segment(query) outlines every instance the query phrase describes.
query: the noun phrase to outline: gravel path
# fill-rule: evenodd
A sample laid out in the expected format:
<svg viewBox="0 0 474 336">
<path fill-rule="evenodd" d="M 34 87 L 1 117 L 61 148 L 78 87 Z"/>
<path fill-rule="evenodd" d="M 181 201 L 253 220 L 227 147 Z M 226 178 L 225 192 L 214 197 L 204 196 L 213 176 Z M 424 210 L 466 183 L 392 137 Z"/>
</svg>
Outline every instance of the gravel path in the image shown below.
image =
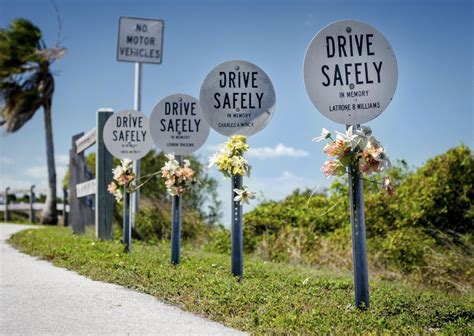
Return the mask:
<svg viewBox="0 0 474 336">
<path fill-rule="evenodd" d="M 94 281 L 62 268 L 58 268 L 46 262 L 21 253 L 4 241 L 14 233 L 29 227 L 25 225 L 0 224 L 0 335 L 7 335 L 211 335 L 244 335 L 244 333 L 229 328 L 158 301 L 153 297 L 116 285 Z"/>
</svg>

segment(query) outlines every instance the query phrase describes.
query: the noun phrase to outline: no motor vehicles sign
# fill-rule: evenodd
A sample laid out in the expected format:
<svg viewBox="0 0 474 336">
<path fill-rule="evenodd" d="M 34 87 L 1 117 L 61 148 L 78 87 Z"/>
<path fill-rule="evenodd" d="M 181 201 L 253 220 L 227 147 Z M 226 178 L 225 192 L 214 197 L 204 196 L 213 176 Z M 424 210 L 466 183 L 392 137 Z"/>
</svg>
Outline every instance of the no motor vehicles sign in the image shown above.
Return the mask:
<svg viewBox="0 0 474 336">
<path fill-rule="evenodd" d="M 121 17 L 119 21 L 119 29 L 117 51 L 117 60 L 120 61 L 146 63 L 162 63 L 162 54 L 163 36 L 164 22 L 160 20 L 137 18 Z"/>
</svg>

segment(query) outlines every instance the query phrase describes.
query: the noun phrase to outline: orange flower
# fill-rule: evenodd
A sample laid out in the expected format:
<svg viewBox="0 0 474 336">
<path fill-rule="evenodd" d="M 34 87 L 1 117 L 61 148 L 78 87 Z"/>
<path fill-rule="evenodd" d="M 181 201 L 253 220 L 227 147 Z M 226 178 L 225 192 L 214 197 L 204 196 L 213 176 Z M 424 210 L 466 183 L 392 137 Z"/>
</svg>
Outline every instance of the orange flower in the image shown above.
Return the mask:
<svg viewBox="0 0 474 336">
<path fill-rule="evenodd" d="M 111 182 L 108 186 L 108 189 L 107 189 L 109 193 L 113 194 L 115 193 L 117 189 L 117 184 L 116 186 L 115 182 Z"/>
<path fill-rule="evenodd" d="M 191 179 L 194 175 L 194 171 L 189 167 L 184 167 L 182 170 L 182 172 L 183 176 L 187 179 Z"/>
</svg>

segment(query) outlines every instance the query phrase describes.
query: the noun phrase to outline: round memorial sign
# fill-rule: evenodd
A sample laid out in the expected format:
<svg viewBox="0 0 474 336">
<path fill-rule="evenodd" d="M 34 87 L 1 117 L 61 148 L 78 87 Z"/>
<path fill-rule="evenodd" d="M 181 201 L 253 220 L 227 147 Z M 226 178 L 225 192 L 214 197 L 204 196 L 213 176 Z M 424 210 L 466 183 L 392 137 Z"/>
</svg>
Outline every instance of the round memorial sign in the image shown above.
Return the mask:
<svg viewBox="0 0 474 336">
<path fill-rule="evenodd" d="M 153 142 L 149 130 L 149 120 L 143 113 L 135 110 L 125 110 L 113 114 L 107 121 L 104 127 L 103 134 L 103 139 L 107 148 L 112 155 L 121 159 L 138 160 L 145 156 L 153 146 Z"/>
<path fill-rule="evenodd" d="M 398 67 L 394 53 L 389 43 L 382 34 L 368 24 L 352 20 L 343 20 L 332 23 L 320 31 L 312 40 L 307 50 L 304 61 L 304 79 L 307 92 L 314 106 L 324 115 L 335 122 L 348 125 L 360 124 L 375 118 L 383 112 L 391 101 L 396 89 L 398 76 Z"/>
<path fill-rule="evenodd" d="M 201 87 L 200 94 L 200 102 L 203 113 L 209 125 L 219 133 L 228 136 L 237 134 L 246 135 L 252 135 L 263 129 L 269 122 L 275 109 L 275 92 L 269 76 L 261 68 L 247 61 L 236 60 L 223 63 L 214 68 L 206 77 Z"/>
<path fill-rule="evenodd" d="M 177 155 L 184 155 L 193 153 L 203 145 L 207 139 L 210 131 L 210 128 L 203 116 L 198 99 L 189 95 L 183 94 L 175 94 L 162 99 L 155 107 L 150 117 L 150 128 L 152 139 L 159 148 L 168 153 L 173 153 Z"/>
</svg>

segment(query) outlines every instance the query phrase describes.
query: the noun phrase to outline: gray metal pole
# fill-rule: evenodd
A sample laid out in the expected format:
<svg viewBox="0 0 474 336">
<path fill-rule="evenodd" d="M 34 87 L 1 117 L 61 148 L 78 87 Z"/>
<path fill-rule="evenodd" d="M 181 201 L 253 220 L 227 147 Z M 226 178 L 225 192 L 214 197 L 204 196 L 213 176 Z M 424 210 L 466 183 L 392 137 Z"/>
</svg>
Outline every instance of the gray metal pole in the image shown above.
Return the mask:
<svg viewBox="0 0 474 336">
<path fill-rule="evenodd" d="M 182 207 L 182 200 L 181 196 L 173 196 L 172 201 L 172 221 L 171 244 L 171 264 L 180 264 L 180 249 L 181 229 Z M 182 156 L 176 156 L 176 159 L 179 163 L 181 167 L 182 164 Z"/>
<path fill-rule="evenodd" d="M 130 211 L 130 194 L 125 190 L 124 189 L 123 198 L 123 241 L 125 245 L 125 252 L 130 253 L 131 253 L 131 234 L 130 215 L 129 217 Z"/>
<path fill-rule="evenodd" d="M 30 207 L 29 220 L 30 224 L 34 223 L 35 221 L 34 202 L 35 204 L 35 195 L 34 191 L 35 185 L 32 185 L 30 188 Z"/>
<path fill-rule="evenodd" d="M 134 97 L 134 109 L 140 112 L 141 108 L 141 81 L 142 65 L 138 61 L 135 65 L 135 74 Z M 132 227 L 135 227 L 135 215 L 139 210 L 140 194 L 140 190 L 136 190 L 135 192 L 131 194 L 130 220 Z M 141 176 L 140 166 L 140 160 L 135 160 L 133 163 L 133 170 L 135 173 L 137 181 Z"/>
<path fill-rule="evenodd" d="M 66 188 L 63 188 L 63 207 L 62 211 L 63 221 L 63 226 L 66 227 L 68 226 L 68 214 L 67 210 L 68 200 L 68 192 Z M 97 209 L 96 210 L 97 212 Z"/>
<path fill-rule="evenodd" d="M 368 273 L 366 246 L 365 216 L 364 211 L 364 197 L 363 180 L 358 171 L 358 167 L 354 165 L 350 165 L 348 169 L 349 180 L 350 214 L 352 233 L 353 264 L 355 295 L 355 305 L 359 308 L 368 308 L 370 303 L 369 300 Z"/>
<path fill-rule="evenodd" d="M 11 189 L 8 187 L 6 187 L 4 195 L 4 199 L 5 203 L 4 208 L 4 221 L 7 222 L 9 221 L 8 204 L 8 191 Z"/>
<path fill-rule="evenodd" d="M 243 228 L 242 221 L 243 223 L 242 212 L 242 206 L 239 201 L 234 201 L 236 194 L 233 189 L 241 189 L 243 182 L 243 177 L 240 175 L 233 175 L 231 185 L 232 189 L 231 193 L 232 197 L 232 210 L 231 243 L 231 263 L 232 275 L 242 277 L 243 275 Z"/>
</svg>

